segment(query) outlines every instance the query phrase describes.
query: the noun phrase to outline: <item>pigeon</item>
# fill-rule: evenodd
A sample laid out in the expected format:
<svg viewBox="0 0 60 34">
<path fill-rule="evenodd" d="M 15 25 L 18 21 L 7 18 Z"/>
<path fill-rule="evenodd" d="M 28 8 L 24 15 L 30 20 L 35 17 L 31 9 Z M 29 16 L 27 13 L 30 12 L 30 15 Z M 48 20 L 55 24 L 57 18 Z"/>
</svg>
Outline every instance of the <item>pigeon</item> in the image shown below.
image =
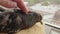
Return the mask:
<svg viewBox="0 0 60 34">
<path fill-rule="evenodd" d="M 13 34 L 17 33 L 19 31 L 27 29 L 33 27 L 33 24 L 34 26 L 37 22 L 41 22 L 39 23 L 43 24 L 42 21 L 42 16 L 39 14 L 35 12 L 30 11 L 26 14 L 21 10 L 17 9 L 13 9 L 12 8 L 13 12 L 8 10 L 9 11 L 4 12 L 6 11 L 1 10 L 0 17 L 0 33 L 4 33 Z M 3 11 L 3 12 L 2 13 L 2 11 Z"/>
</svg>

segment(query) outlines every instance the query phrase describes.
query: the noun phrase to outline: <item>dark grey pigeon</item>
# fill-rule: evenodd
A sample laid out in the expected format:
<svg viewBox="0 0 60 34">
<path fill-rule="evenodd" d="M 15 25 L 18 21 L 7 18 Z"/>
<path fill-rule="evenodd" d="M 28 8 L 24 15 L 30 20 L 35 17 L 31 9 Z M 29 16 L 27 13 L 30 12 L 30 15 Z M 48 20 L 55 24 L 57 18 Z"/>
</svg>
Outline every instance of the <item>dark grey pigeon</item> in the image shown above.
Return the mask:
<svg viewBox="0 0 60 34">
<path fill-rule="evenodd" d="M 1 12 L 0 15 L 0 33 L 3 33 L 14 34 L 19 31 L 30 28 L 31 27 L 37 23 L 37 22 L 41 22 L 39 23 L 43 24 L 41 20 L 42 20 L 42 16 L 40 14 L 30 11 L 29 10 L 28 14 L 26 14 L 23 12 L 21 11 L 23 10 L 15 9 L 11 9 L 15 11 L 12 12 L 8 11 L 4 12 L 3 13 L 1 9 L 2 14 Z"/>
</svg>

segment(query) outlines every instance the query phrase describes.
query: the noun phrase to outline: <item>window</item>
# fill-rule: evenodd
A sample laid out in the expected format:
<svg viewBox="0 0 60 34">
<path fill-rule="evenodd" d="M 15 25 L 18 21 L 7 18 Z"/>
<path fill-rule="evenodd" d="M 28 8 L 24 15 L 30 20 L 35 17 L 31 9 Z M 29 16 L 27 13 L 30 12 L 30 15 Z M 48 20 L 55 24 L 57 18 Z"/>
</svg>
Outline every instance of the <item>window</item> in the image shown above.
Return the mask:
<svg viewBox="0 0 60 34">
<path fill-rule="evenodd" d="M 26 0 L 24 1 L 28 3 L 27 6 L 32 9 L 36 11 L 34 12 L 37 12 L 41 14 L 44 18 L 42 18 L 46 20 L 46 21 L 50 20 L 48 21 L 52 20 L 50 21 L 56 23 L 57 21 L 59 25 L 60 21 L 60 0 Z"/>
</svg>

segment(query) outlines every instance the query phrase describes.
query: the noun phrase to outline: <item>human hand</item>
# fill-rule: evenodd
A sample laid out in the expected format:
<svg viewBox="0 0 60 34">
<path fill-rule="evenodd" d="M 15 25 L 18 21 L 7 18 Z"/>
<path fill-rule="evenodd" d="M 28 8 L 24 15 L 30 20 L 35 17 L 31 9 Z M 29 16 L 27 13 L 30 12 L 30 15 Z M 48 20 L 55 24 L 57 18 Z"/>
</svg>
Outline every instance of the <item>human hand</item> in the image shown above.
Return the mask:
<svg viewBox="0 0 60 34">
<path fill-rule="evenodd" d="M 28 9 L 26 5 L 25 5 L 23 0 L 0 0 L 0 5 L 4 6 L 8 8 L 17 8 L 18 7 L 26 13 L 28 13 L 29 10 Z"/>
</svg>

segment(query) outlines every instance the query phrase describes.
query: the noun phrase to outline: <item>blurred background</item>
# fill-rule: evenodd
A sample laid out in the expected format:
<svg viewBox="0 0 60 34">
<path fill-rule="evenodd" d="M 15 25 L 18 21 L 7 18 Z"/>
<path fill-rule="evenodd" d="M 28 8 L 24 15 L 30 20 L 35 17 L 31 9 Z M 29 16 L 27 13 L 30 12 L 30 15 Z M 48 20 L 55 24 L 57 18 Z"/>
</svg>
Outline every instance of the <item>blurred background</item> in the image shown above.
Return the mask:
<svg viewBox="0 0 60 34">
<path fill-rule="evenodd" d="M 38 13 L 42 15 L 43 17 L 43 23 L 45 23 L 45 28 L 46 34 L 60 34 L 60 0 L 25 0 L 26 5 L 33 11 Z"/>
</svg>

